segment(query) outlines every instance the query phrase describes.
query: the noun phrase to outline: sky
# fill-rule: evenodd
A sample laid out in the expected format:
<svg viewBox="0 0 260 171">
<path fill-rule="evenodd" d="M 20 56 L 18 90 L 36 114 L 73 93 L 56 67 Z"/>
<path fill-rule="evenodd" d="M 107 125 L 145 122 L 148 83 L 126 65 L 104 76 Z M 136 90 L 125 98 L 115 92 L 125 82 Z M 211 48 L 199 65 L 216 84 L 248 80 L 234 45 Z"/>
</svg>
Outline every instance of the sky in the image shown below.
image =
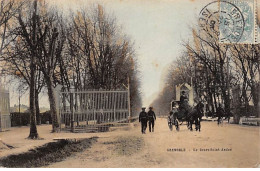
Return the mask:
<svg viewBox="0 0 260 171">
<path fill-rule="evenodd" d="M 154 1 L 156 0 L 149 1 L 143 0 L 145 1 L 119 1 L 106 3 L 107 7 L 112 9 L 120 24 L 122 24 L 125 32 L 132 38 L 135 43 L 141 76 L 141 86 L 143 101 L 143 106 L 148 106 L 156 97 L 158 93 L 162 90 L 165 76 L 166 76 L 168 67 L 177 56 L 182 52 L 183 48 L 182 44 L 185 39 L 185 42 L 190 33 L 190 23 L 194 22 L 196 13 L 200 12 L 195 10 L 196 6 L 194 2 L 187 0 L 163 1 Z"/>
<path fill-rule="evenodd" d="M 141 87 L 143 103 L 144 106 L 148 106 L 156 97 L 158 93 L 162 90 L 165 77 L 167 73 L 167 69 L 176 57 L 178 57 L 184 49 L 183 42 L 189 39 L 192 41 L 191 32 L 191 27 L 197 23 L 197 18 L 201 9 L 211 1 L 193 0 L 101 0 L 97 1 L 77 0 L 53 0 L 49 2 L 56 4 L 66 12 L 70 7 L 73 11 L 78 8 L 90 6 L 89 4 L 97 2 L 103 5 L 107 12 L 112 12 L 117 19 L 118 24 L 122 26 L 123 32 L 127 34 L 135 44 L 134 46 L 136 50 L 137 57 L 139 64 L 139 68 L 141 80 Z M 48 98 L 44 95 L 40 95 L 40 106 L 48 106 Z M 18 104 L 18 99 L 11 90 L 11 107 L 14 104 Z M 28 104 L 28 95 L 24 95 L 22 98 L 22 103 Z"/>
</svg>

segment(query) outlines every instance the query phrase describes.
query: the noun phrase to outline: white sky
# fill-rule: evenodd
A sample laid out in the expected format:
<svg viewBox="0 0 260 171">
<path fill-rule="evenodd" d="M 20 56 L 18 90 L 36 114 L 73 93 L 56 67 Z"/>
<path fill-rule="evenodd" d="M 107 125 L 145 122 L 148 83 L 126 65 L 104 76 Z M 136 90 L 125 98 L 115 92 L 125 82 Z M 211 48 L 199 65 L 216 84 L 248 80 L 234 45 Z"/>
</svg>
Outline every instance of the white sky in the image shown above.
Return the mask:
<svg viewBox="0 0 260 171">
<path fill-rule="evenodd" d="M 139 63 L 139 68 L 141 75 L 143 105 L 148 106 L 162 89 L 164 77 L 165 77 L 167 68 L 169 65 L 181 52 L 184 49 L 182 45 L 183 40 L 191 39 L 190 33 L 192 24 L 196 24 L 197 20 L 196 19 L 201 9 L 211 1 L 185 0 L 106 0 L 100 1 L 107 11 L 113 12 L 119 23 L 123 28 L 123 32 L 130 36 L 131 40 L 135 42 L 135 46 Z M 51 2 L 57 3 L 59 8 L 63 6 L 64 10 L 70 8 L 74 9 L 78 7 L 88 6 L 89 2 L 94 2 L 96 1 L 78 0 L 52 0 Z M 11 92 L 11 107 L 14 104 L 18 104 L 18 98 Z M 48 106 L 48 100 L 46 96 L 42 96 L 40 106 Z M 25 95 L 22 99 L 22 104 L 28 104 L 28 95 Z"/>
</svg>

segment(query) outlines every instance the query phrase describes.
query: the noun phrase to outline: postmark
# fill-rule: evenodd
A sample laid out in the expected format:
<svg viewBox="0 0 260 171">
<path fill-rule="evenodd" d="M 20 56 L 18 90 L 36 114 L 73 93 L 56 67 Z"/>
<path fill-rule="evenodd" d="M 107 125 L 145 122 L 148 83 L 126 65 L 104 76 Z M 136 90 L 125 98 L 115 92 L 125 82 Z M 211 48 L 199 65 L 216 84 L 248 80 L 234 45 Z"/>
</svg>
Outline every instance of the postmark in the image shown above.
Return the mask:
<svg viewBox="0 0 260 171">
<path fill-rule="evenodd" d="M 219 36 L 219 14 L 218 3 L 219 2 L 215 1 L 208 4 L 200 11 L 199 18 L 199 24 L 200 30 L 204 31 L 211 36 L 215 37 L 218 36 Z"/>
</svg>

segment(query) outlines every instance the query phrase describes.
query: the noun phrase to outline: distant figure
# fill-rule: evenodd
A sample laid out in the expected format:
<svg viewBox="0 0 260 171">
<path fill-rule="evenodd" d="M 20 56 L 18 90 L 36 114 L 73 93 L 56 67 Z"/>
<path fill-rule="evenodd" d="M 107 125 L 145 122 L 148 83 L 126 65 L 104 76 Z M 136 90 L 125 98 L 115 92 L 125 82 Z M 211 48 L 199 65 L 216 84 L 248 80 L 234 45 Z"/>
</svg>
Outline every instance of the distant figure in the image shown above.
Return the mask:
<svg viewBox="0 0 260 171">
<path fill-rule="evenodd" d="M 177 124 L 175 122 L 179 120 L 177 120 L 178 118 L 178 110 L 176 106 L 174 106 L 172 110 L 173 115 L 174 125 Z"/>
<path fill-rule="evenodd" d="M 149 132 L 152 132 L 150 131 L 154 132 L 154 123 L 156 119 L 156 116 L 153 110 L 152 109 L 154 108 L 150 107 L 149 108 L 148 114 L 149 126 Z M 152 131 L 151 129 L 152 126 Z"/>
<path fill-rule="evenodd" d="M 142 112 L 140 112 L 139 117 L 139 122 L 141 122 L 141 130 L 142 134 L 146 134 L 145 133 L 147 126 L 148 115 L 147 114 L 145 111 L 146 108 L 144 106 L 142 109 Z"/>
<path fill-rule="evenodd" d="M 233 115 L 231 111 L 227 112 L 226 113 L 226 118 L 228 121 L 229 124 L 230 122 L 230 117 Z"/>
<path fill-rule="evenodd" d="M 169 114 L 170 114 L 168 117 L 168 125 L 170 130 L 172 131 L 173 127 L 172 129 L 174 122 L 173 112 L 171 110 Z"/>
<path fill-rule="evenodd" d="M 218 118 L 217 122 L 218 120 L 218 126 L 220 123 L 220 121 L 222 117 L 224 117 L 225 112 L 224 111 L 224 110 L 221 105 L 220 103 L 219 106 L 216 110 L 216 114 Z"/>
</svg>

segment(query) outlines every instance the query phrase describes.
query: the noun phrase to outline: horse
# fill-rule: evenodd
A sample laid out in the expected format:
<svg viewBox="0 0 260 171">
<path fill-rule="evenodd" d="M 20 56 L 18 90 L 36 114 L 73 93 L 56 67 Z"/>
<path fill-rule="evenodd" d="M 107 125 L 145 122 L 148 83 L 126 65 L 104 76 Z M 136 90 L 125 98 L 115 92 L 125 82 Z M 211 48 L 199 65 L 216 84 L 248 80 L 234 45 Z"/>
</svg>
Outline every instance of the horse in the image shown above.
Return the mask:
<svg viewBox="0 0 260 171">
<path fill-rule="evenodd" d="M 200 102 L 193 108 L 192 109 L 188 114 L 187 117 L 187 122 L 189 123 L 188 126 L 189 124 L 189 128 L 192 132 L 192 129 L 193 131 L 192 124 L 195 123 L 195 127 L 196 131 L 201 130 L 201 125 L 200 123 L 203 115 L 204 109 L 203 111 L 204 105 L 202 102 Z"/>
</svg>

